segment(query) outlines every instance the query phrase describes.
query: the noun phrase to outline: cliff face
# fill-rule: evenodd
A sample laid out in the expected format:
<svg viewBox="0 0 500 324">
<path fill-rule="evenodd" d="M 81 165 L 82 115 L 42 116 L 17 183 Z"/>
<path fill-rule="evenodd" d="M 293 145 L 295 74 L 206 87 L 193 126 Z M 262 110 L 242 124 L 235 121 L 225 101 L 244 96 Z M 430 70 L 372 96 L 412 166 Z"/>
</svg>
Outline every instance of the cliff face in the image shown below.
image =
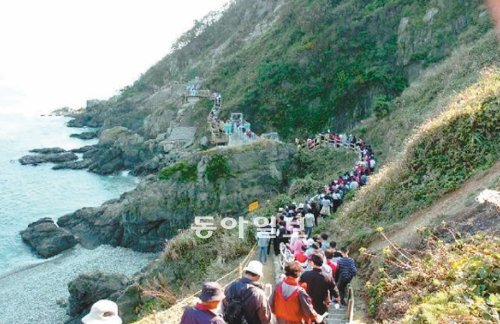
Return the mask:
<svg viewBox="0 0 500 324">
<path fill-rule="evenodd" d="M 217 91 L 223 94 L 222 118 L 227 117 L 231 111 L 243 112 L 256 132 L 278 131 L 281 138 L 305 137 L 328 128 L 342 131 L 374 113 L 384 113 L 384 108 L 427 68 L 445 59 L 457 45 L 469 44 L 491 28 L 488 12 L 482 0 L 448 2 L 440 0 L 418 1 L 401 0 L 383 1 L 352 0 L 342 1 L 321 0 L 316 1 L 240 0 L 232 2 L 223 12 L 209 14 L 178 39 L 170 54 L 148 70 L 134 84 L 123 89 L 121 94 L 106 101 L 89 101 L 86 109 L 75 117 L 70 125 L 100 127 L 100 132 L 116 127 L 124 127 L 141 137 L 142 142 L 132 148 L 139 152 L 135 157 L 115 145 L 97 145 L 95 155 L 88 154 L 90 171 L 105 174 L 129 168 L 136 174 L 147 174 L 178 160 L 180 152 L 170 153 L 169 135 L 179 127 L 193 127 L 195 136 L 187 136 L 183 144 L 194 144 L 188 151 L 196 151 L 204 134 L 205 119 L 211 106 L 205 101 L 186 103 L 181 99 L 187 85 Z"/>
<path fill-rule="evenodd" d="M 157 251 L 162 248 L 165 240 L 174 236 L 179 229 L 189 227 L 195 216 L 203 216 L 215 213 L 237 217 L 244 213 L 249 203 L 254 200 L 264 200 L 272 195 L 282 191 L 287 184 L 287 176 L 293 169 L 292 163 L 295 149 L 291 146 L 274 142 L 265 141 L 235 149 L 225 148 L 215 149 L 193 155 L 186 160 L 185 165 L 192 167 L 193 172 L 190 177 L 185 177 L 182 170 L 171 173 L 164 181 L 152 175 L 132 191 L 123 195 L 117 200 L 110 201 L 97 208 L 84 208 L 60 218 L 57 222 L 59 226 L 68 230 L 76 236 L 84 246 L 94 246 L 103 243 L 128 247 L 140 251 Z"/>
</svg>

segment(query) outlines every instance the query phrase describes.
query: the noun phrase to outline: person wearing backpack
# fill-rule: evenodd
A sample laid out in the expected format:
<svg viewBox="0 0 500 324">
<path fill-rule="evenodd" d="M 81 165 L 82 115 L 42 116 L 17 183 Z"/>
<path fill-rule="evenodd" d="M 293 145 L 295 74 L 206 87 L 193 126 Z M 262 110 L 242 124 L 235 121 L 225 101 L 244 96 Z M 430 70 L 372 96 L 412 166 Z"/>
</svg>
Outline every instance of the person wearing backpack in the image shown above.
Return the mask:
<svg viewBox="0 0 500 324">
<path fill-rule="evenodd" d="M 317 314 L 312 305 L 311 299 L 303 287 L 299 286 L 298 279 L 302 271 L 302 266 L 298 261 L 293 261 L 285 266 L 285 272 L 286 278 L 277 284 L 276 288 L 270 298 L 269 301 L 272 313 L 275 315 L 277 324 L 294 324 L 311 323 L 313 320 L 320 324 L 323 320 L 323 317 Z"/>
<path fill-rule="evenodd" d="M 224 320 L 229 324 L 266 324 L 270 323 L 271 317 L 270 309 L 268 303 L 263 287 L 259 282 L 263 275 L 263 265 L 259 261 L 253 260 L 244 269 L 244 276 L 239 280 L 231 284 L 225 291 L 226 298 L 223 301 L 223 306 Z"/>
<path fill-rule="evenodd" d="M 328 248 L 325 252 L 325 256 L 327 265 L 330 267 L 333 280 L 334 280 L 334 282 L 337 277 L 337 267 L 338 269 L 337 263 L 332 260 L 334 256 L 335 252 L 335 249 L 331 248 Z"/>
<path fill-rule="evenodd" d="M 189 307 L 185 309 L 181 319 L 181 324 L 225 324 L 225 322 L 221 316 L 216 312 L 216 310 L 220 302 L 224 298 L 224 294 L 220 284 L 216 282 L 207 282 L 203 284 L 201 295 L 199 296 L 200 302 L 193 307 Z"/>
<path fill-rule="evenodd" d="M 349 251 L 346 247 L 342 247 L 340 251 L 342 256 L 337 262 L 337 274 L 338 280 L 337 285 L 340 292 L 341 300 L 341 304 L 345 306 L 346 304 L 345 298 L 346 298 L 347 285 L 349 284 L 355 275 L 356 275 L 357 271 L 354 260 L 348 256 Z"/>
</svg>

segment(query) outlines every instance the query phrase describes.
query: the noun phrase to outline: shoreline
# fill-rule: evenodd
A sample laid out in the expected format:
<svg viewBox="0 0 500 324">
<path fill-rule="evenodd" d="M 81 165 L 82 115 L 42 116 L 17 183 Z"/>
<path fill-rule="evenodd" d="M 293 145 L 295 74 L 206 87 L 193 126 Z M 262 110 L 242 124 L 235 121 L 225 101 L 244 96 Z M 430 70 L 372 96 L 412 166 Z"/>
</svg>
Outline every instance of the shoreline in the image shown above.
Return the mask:
<svg viewBox="0 0 500 324">
<path fill-rule="evenodd" d="M 0 294 L 0 323 L 9 323 L 28 324 L 32 323 L 45 324 L 62 323 L 69 319 L 66 313 L 66 307 L 58 306 L 58 301 L 67 300 L 69 296 L 67 286 L 70 281 L 76 278 L 79 274 L 100 271 L 107 273 L 119 273 L 131 278 L 151 261 L 157 257 L 157 253 L 146 253 L 136 252 L 126 248 L 102 245 L 91 251 L 78 245 L 77 246 L 57 256 L 39 263 L 32 264 L 12 270 L 0 276 L 0 287 L 2 287 L 2 294 Z"/>
</svg>

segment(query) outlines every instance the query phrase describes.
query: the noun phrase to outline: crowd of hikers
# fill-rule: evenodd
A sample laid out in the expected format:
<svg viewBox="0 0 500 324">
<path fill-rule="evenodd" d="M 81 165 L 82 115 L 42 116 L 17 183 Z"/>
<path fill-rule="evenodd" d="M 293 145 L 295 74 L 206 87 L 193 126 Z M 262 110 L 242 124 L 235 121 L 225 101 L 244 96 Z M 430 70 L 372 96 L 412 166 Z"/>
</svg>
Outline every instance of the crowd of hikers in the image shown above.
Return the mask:
<svg viewBox="0 0 500 324">
<path fill-rule="evenodd" d="M 333 302 L 336 309 L 346 304 L 346 290 L 347 286 L 356 274 L 356 267 L 353 259 L 349 258 L 347 249 L 343 248 L 338 251 L 334 248 L 335 243 L 324 240 L 326 234 L 317 238 L 312 244 L 304 243 L 296 254 L 295 260 L 286 264 L 283 275 L 272 293 L 260 282 L 263 278 L 263 264 L 257 260 L 250 261 L 244 269 L 244 274 L 242 278 L 232 283 L 224 290 L 218 282 L 207 282 L 203 284 L 202 291 L 199 297 L 199 302 L 194 306 L 185 308 L 181 321 L 182 324 L 240 324 L 244 323 L 255 324 L 277 323 L 282 324 L 323 323 L 329 306 Z"/>
<path fill-rule="evenodd" d="M 303 142 L 295 141 L 302 148 L 312 149 L 324 143 L 338 147 L 342 146 L 359 151 L 360 159 L 350 171 L 340 175 L 321 189 L 319 193 L 301 203 L 278 208 L 276 216 L 271 218 L 266 230 L 257 232 L 257 241 L 259 261 L 251 261 L 245 269 L 243 278 L 229 285 L 225 290 L 216 282 L 204 283 L 199 304 L 185 309 L 181 324 L 224 323 L 246 323 L 250 324 L 271 323 L 274 314 L 274 322 L 280 324 L 323 323 L 329 306 L 333 302 L 336 309 L 346 305 L 347 287 L 357 272 L 354 260 L 348 256 L 349 252 L 347 246 L 337 250 L 337 242 L 328 240 L 328 234 L 312 235 L 313 229 L 317 225 L 320 218 L 329 216 L 336 211 L 349 191 L 355 190 L 367 183 L 369 175 L 374 171 L 376 163 L 373 149 L 363 141 L 351 135 L 337 134 L 329 132 Z M 283 254 L 292 255 L 291 261 L 285 257 L 284 273 L 271 294 L 266 294 L 265 289 L 259 282 L 263 275 L 263 266 L 267 261 L 267 257 L 271 252 L 271 244 L 276 256 Z"/>
</svg>

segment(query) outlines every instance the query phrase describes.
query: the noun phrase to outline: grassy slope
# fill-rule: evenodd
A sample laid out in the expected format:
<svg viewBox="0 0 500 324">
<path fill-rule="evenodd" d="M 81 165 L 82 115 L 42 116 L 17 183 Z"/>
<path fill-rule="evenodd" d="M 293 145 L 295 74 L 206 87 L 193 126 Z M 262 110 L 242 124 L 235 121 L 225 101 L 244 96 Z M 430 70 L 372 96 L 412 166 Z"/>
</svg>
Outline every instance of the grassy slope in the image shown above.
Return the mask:
<svg viewBox="0 0 500 324">
<path fill-rule="evenodd" d="M 367 246 L 374 237 L 376 227 L 390 228 L 397 224 L 403 224 L 406 217 L 432 204 L 446 193 L 461 187 L 467 179 L 490 168 L 500 157 L 500 50 L 492 32 L 479 39 L 471 48 L 460 48 L 447 61 L 431 70 L 396 99 L 395 108 L 387 118 L 367 120 L 357 130 L 365 130 L 363 138 L 374 145 L 377 152 L 384 151 L 384 160 L 389 162 L 356 197 L 354 201 L 346 204 L 337 219 L 330 224 L 329 229 L 338 241 L 353 243 L 352 247 Z M 498 267 L 498 258 L 493 257 L 490 246 L 483 244 L 493 239 L 479 236 L 454 244 L 432 243 L 428 249 L 413 257 L 409 268 L 402 272 L 401 267 L 395 270 L 394 262 L 379 273 L 368 287 L 371 314 L 380 320 L 391 320 L 411 322 L 439 321 L 479 322 L 495 315 L 493 309 L 498 306 L 498 288 L 485 273 L 491 272 L 490 267 Z M 410 293 L 400 287 L 414 287 Z M 475 259 L 473 266 L 463 262 Z M 389 302 L 392 307 L 384 307 L 383 301 Z M 363 268 L 369 267 L 365 258 Z M 460 300 L 471 300 L 467 304 Z"/>
<path fill-rule="evenodd" d="M 498 282 L 500 260 L 497 252 L 500 247 L 499 237 L 488 235 L 477 235 L 463 239 L 455 232 L 456 239 L 449 243 L 444 243 L 439 236 L 433 234 L 424 241 L 425 245 L 418 251 L 388 249 L 385 254 L 384 266 L 379 270 L 379 278 L 374 282 L 368 282 L 367 287 L 369 292 L 371 312 L 378 321 L 384 321 L 410 323 L 492 323 L 498 321 L 498 310 L 500 306 L 500 298 Z"/>
<path fill-rule="evenodd" d="M 457 188 L 467 179 L 481 169 L 488 168 L 498 159 L 499 145 L 499 116 L 498 95 L 499 89 L 498 72 L 499 52 L 493 32 L 478 40 L 471 49 L 460 49 L 447 61 L 425 75 L 396 100 L 403 103 L 385 119 L 368 121 L 363 125 L 367 130 L 363 137 L 368 142 L 373 144 L 377 152 L 387 150 L 389 155 L 384 158 L 392 162 L 373 176 L 368 186 L 362 189 L 353 202 L 344 206 L 339 217 L 332 228 L 342 228 L 347 234 L 355 230 L 355 236 L 336 233 L 341 240 L 365 243 L 368 236 L 373 234 L 373 229 L 378 226 L 386 226 L 399 221 L 414 212 L 429 205 L 442 195 Z"/>
</svg>

